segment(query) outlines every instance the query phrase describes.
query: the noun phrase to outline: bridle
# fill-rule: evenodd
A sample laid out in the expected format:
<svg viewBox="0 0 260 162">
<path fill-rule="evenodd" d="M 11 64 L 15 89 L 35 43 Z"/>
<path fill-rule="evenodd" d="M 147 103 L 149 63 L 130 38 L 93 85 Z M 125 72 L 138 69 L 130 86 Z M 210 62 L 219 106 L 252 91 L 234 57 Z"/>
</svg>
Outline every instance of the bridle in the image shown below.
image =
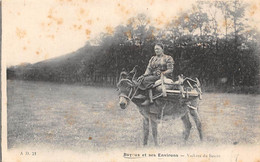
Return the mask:
<svg viewBox="0 0 260 162">
<path fill-rule="evenodd" d="M 130 73 L 134 73 L 134 74 L 131 80 L 129 79 L 121 79 L 118 84 L 119 86 L 121 82 L 124 81 L 125 81 L 131 84 L 129 93 L 127 94 L 129 95 L 121 94 L 120 93 L 119 97 L 123 97 L 127 99 L 129 100 L 127 101 L 132 101 L 132 100 L 136 93 L 139 88 L 139 85 L 135 84 L 132 83 L 135 83 L 134 80 L 135 77 L 137 72 L 137 66 L 138 68 L 137 64 L 132 70 Z"/>
<path fill-rule="evenodd" d="M 128 94 L 129 95 L 124 94 L 120 94 L 119 97 L 123 97 L 129 100 L 129 101 L 133 101 L 132 100 L 136 93 L 139 88 L 137 87 L 139 86 L 135 86 L 131 85 L 130 90 Z M 131 82 L 130 80 L 126 79 L 124 80 L 127 80 Z"/>
</svg>

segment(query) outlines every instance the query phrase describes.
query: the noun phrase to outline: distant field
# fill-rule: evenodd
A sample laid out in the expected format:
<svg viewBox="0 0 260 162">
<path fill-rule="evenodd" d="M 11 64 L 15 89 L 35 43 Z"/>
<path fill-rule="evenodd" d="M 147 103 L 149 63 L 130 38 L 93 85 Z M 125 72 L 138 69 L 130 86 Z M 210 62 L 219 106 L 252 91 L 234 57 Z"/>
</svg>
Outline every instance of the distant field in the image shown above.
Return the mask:
<svg viewBox="0 0 260 162">
<path fill-rule="evenodd" d="M 7 109 L 8 117 L 8 149 L 22 147 L 27 145 L 36 146 L 47 146 L 51 148 L 67 149 L 83 151 L 86 150 L 105 150 L 114 148 L 131 147 L 142 147 L 142 117 L 132 103 L 126 110 L 121 110 L 117 104 L 118 100 L 116 88 L 106 88 L 59 84 L 43 82 L 9 81 L 7 86 L 8 98 L 8 105 Z M 260 97 L 251 95 L 219 94 L 204 94 L 203 99 L 200 104 L 200 113 L 203 125 L 204 135 L 204 144 L 210 146 L 221 145 L 260 144 Z M 159 131 L 159 139 L 161 147 L 184 147 L 191 145 L 200 145 L 198 134 L 196 130 L 195 125 L 192 120 L 193 127 L 190 138 L 185 145 L 182 136 L 183 126 L 181 120 L 173 120 L 164 123 Z M 149 145 L 153 145 L 152 138 L 150 134 Z"/>
</svg>

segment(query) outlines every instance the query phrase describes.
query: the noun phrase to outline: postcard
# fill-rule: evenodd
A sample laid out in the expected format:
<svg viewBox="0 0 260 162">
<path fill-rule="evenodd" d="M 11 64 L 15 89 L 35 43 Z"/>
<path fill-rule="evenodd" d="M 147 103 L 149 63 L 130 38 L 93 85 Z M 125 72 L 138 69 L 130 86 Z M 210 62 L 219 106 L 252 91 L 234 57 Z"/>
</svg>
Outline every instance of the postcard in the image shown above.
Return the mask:
<svg viewBox="0 0 260 162">
<path fill-rule="evenodd" d="M 260 161 L 260 88 L 260 40 L 260 3 L 256 0 L 97 0 L 2 0 L 1 5 L 2 9 L 2 59 L 2 161 L 7 162 L 11 161 L 22 162 L 33 161 L 107 161 L 111 162 L 124 161 L 227 161 L 231 162 Z"/>
</svg>

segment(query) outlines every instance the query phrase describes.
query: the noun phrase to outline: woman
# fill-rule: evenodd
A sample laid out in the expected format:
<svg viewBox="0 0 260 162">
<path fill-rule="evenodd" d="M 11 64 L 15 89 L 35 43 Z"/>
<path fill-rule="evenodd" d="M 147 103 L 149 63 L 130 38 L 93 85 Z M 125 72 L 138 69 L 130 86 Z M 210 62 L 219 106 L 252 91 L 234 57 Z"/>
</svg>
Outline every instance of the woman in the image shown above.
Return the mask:
<svg viewBox="0 0 260 162">
<path fill-rule="evenodd" d="M 167 55 L 164 54 L 164 49 L 163 44 L 157 43 L 154 48 L 155 53 L 156 55 L 151 58 L 148 65 L 146 70 L 144 74 L 138 78 L 138 81 L 142 81 L 142 85 L 147 88 L 156 81 L 160 79 L 161 74 L 165 75 L 166 77 L 170 77 L 173 71 L 174 60 L 173 59 L 171 56 Z M 152 99 L 152 89 L 149 89 L 149 95 L 150 101 L 149 99 L 145 100 L 142 104 L 144 106 L 148 105 L 153 102 Z"/>
</svg>

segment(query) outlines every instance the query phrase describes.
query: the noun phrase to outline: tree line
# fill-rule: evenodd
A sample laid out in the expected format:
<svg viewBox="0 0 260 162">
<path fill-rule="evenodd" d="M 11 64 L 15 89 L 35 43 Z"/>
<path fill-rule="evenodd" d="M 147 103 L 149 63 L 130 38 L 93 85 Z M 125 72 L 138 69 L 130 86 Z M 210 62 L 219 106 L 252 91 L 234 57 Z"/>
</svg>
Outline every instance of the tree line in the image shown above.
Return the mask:
<svg viewBox="0 0 260 162">
<path fill-rule="evenodd" d="M 225 91 L 250 92 L 259 92 L 259 40 L 260 36 L 256 29 L 247 24 L 251 21 L 246 16 L 247 4 L 239 0 L 230 1 L 198 2 L 192 6 L 191 10 L 181 12 L 162 28 L 158 29 L 149 17 L 144 14 L 139 14 L 135 17 L 129 18 L 126 25 L 120 25 L 115 28 L 113 33 L 101 33 L 95 41 L 97 45 L 93 46 L 88 41 L 85 47 L 81 49 L 85 55 L 79 60 L 69 63 L 64 63 L 57 68 L 55 73 L 52 69 L 46 68 L 47 73 L 42 71 L 38 72 L 22 72 L 23 79 L 34 80 L 44 80 L 62 82 L 106 83 L 114 85 L 117 81 L 120 73 L 122 69 L 131 70 L 135 65 L 139 65 L 139 74 L 141 75 L 145 70 L 149 60 L 154 54 L 154 45 L 158 42 L 164 43 L 165 49 L 165 54 L 171 55 L 174 59 L 174 76 L 181 74 L 191 77 L 198 77 L 204 86 L 211 90 L 221 89 Z M 14 67 L 9 69 L 9 75 L 14 76 Z M 31 65 L 28 69 L 32 70 Z"/>
</svg>

